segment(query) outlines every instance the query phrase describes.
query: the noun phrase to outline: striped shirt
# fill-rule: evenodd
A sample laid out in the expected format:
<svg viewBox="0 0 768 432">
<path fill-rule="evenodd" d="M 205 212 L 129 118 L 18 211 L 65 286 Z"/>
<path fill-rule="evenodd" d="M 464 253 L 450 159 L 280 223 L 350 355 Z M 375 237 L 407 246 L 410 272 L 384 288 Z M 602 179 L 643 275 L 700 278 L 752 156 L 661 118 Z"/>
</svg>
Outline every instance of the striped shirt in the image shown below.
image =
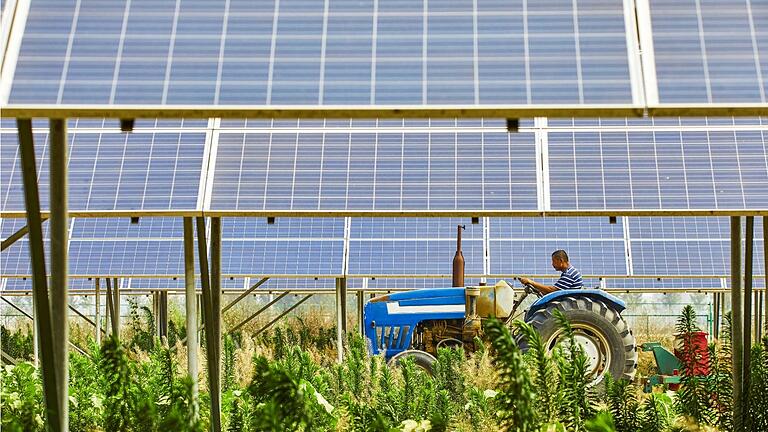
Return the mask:
<svg viewBox="0 0 768 432">
<path fill-rule="evenodd" d="M 569 266 L 566 270 L 562 272 L 560 277 L 556 283 L 555 283 L 554 287 L 562 290 L 577 289 L 582 289 L 583 285 L 582 276 L 580 272 L 572 266 Z"/>
</svg>

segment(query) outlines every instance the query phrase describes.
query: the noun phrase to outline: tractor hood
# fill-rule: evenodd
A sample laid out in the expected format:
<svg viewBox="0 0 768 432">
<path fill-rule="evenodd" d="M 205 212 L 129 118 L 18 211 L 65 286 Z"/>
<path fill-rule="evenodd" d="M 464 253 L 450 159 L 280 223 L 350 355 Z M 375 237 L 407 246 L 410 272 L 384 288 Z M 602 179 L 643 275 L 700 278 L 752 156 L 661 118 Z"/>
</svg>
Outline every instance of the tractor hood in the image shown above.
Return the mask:
<svg viewBox="0 0 768 432">
<path fill-rule="evenodd" d="M 438 289 L 423 289 L 380 296 L 370 300 L 370 304 L 381 303 L 385 303 L 389 314 L 429 313 L 442 312 L 460 312 L 463 316 L 465 301 L 465 292 L 464 288 L 442 288 Z"/>
</svg>

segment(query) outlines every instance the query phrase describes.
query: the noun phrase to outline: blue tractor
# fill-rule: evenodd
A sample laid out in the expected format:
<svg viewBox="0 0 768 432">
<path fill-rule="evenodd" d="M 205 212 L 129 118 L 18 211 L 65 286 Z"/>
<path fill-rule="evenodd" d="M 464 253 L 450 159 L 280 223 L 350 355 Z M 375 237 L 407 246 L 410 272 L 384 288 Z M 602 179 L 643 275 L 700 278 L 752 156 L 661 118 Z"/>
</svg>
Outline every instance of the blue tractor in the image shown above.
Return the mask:
<svg viewBox="0 0 768 432">
<path fill-rule="evenodd" d="M 637 365 L 637 356 L 634 336 L 620 313 L 627 307 L 623 301 L 599 289 L 567 290 L 555 292 L 542 296 L 531 286 L 524 286 L 522 290 L 516 290 L 503 280 L 493 286 L 463 287 L 463 258 L 461 254 L 461 229 L 459 229 L 457 252 L 454 261 L 454 288 L 422 289 L 379 296 L 368 301 L 364 309 L 365 334 L 373 354 L 383 354 L 390 364 L 395 364 L 405 357 L 413 358 L 416 364 L 430 372 L 439 347 L 463 346 L 466 351 L 474 351 L 476 337 L 482 338 L 482 321 L 493 316 L 508 323 L 517 317 L 517 310 L 529 294 L 540 297 L 524 311 L 523 320 L 535 326 L 549 350 L 553 349 L 563 336 L 552 312 L 558 308 L 570 321 L 574 330 L 576 342 L 581 345 L 588 358 L 588 372 L 593 385 L 599 385 L 608 373 L 616 379 L 633 379 Z M 520 339 L 521 348 L 526 349 L 526 342 Z"/>
</svg>

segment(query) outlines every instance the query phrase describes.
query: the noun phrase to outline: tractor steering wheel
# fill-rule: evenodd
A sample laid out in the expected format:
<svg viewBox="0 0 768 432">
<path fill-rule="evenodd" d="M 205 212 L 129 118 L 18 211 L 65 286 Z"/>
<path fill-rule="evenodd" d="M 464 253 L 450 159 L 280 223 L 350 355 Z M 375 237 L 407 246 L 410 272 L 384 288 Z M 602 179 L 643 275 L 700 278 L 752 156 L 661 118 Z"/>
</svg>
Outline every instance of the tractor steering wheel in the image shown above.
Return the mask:
<svg viewBox="0 0 768 432">
<path fill-rule="evenodd" d="M 532 294 L 539 298 L 543 297 L 543 296 L 533 285 L 529 284 L 523 284 L 524 289 L 526 294 Z"/>
</svg>

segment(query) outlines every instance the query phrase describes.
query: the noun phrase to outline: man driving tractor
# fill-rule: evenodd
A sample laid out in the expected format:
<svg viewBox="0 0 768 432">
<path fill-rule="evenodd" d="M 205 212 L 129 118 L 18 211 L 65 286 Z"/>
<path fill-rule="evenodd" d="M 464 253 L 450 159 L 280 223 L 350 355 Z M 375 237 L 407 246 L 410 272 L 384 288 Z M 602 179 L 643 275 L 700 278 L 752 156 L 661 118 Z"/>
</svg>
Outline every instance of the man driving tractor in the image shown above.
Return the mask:
<svg viewBox="0 0 768 432">
<path fill-rule="evenodd" d="M 557 282 L 552 286 L 540 283 L 527 278 L 519 278 L 520 282 L 525 285 L 530 285 L 537 289 L 543 295 L 545 295 L 560 290 L 564 290 L 583 289 L 582 274 L 570 264 L 568 254 L 563 250 L 556 250 L 552 255 L 552 265 L 554 269 L 560 271 L 561 275 Z"/>
</svg>

